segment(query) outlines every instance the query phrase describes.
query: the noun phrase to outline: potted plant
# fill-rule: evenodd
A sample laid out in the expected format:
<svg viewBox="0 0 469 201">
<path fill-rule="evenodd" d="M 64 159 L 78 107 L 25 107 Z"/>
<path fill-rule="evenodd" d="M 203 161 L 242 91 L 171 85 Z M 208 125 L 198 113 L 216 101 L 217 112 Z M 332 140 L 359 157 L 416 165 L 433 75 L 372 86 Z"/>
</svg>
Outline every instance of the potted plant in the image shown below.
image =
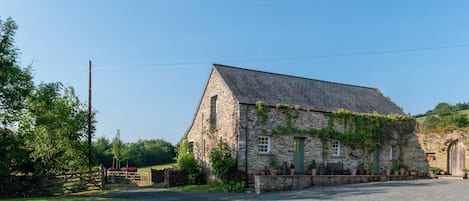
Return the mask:
<svg viewBox="0 0 469 201">
<path fill-rule="evenodd" d="M 398 176 L 399 174 L 399 165 L 397 160 L 393 160 L 391 169 L 392 169 L 394 176 Z"/>
<path fill-rule="evenodd" d="M 311 162 L 310 167 L 311 171 L 311 175 L 314 176 L 316 176 L 317 172 L 317 165 L 315 160 L 313 159 Z"/>
<path fill-rule="evenodd" d="M 441 170 L 440 168 L 436 167 L 429 167 L 428 172 L 428 176 L 431 178 L 436 178 L 436 176 Z"/>
<path fill-rule="evenodd" d="M 278 172 L 278 162 L 275 156 L 276 155 L 271 155 L 269 159 L 269 163 L 271 175 L 276 176 Z"/>
<path fill-rule="evenodd" d="M 390 170 L 389 166 L 385 166 L 385 174 L 386 176 L 390 176 L 391 172 L 391 168 Z"/>
<path fill-rule="evenodd" d="M 370 161 L 368 164 L 367 170 L 366 173 L 368 175 L 374 175 L 374 166 L 375 166 L 373 161 Z"/>
<path fill-rule="evenodd" d="M 289 169 L 290 171 L 290 175 L 294 175 L 295 169 L 295 167 L 293 163 L 290 163 Z"/>
<path fill-rule="evenodd" d="M 469 169 L 464 168 L 463 170 L 462 168 L 463 174 L 463 178 L 466 179 L 468 178 L 468 175 Z"/>
</svg>

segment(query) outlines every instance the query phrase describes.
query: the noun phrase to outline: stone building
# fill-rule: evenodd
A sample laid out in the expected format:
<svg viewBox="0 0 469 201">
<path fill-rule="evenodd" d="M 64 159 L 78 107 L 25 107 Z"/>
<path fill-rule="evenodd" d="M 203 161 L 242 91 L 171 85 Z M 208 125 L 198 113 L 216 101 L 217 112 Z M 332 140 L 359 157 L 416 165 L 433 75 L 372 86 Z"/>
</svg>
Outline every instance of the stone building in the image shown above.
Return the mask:
<svg viewBox="0 0 469 201">
<path fill-rule="evenodd" d="M 308 171 L 308 166 L 313 159 L 318 163 L 342 163 L 344 169 L 356 168 L 358 165 L 373 162 L 375 171 L 381 171 L 386 166 L 391 166 L 391 160 L 399 160 L 407 167 L 411 166 L 422 170 L 426 168 L 425 156 L 415 136 L 412 132 L 397 129 L 390 132 L 386 142 L 367 151 L 356 146 L 347 146 L 339 140 L 322 140 L 316 136 L 306 134 L 306 130 L 322 132 L 324 128 L 331 127 L 330 114 L 341 109 L 356 113 L 379 114 L 386 115 L 390 114 L 403 115 L 402 109 L 381 94 L 378 89 L 330 82 L 306 78 L 272 73 L 214 64 L 192 123 L 187 131 L 187 138 L 192 147 L 193 152 L 197 160 L 210 168 L 208 153 L 221 141 L 227 142 L 232 149 L 238 163 L 238 169 L 251 177 L 267 167 L 271 158 L 275 158 L 281 165 L 283 161 L 295 164 L 295 173 L 304 174 Z M 346 131 L 346 124 L 337 119 L 332 121 L 332 126 L 336 131 Z M 405 154 L 412 151 L 411 155 Z"/>
<path fill-rule="evenodd" d="M 426 156 L 429 166 L 441 168 L 445 173 L 454 176 L 464 176 L 464 169 L 469 169 L 469 163 L 466 162 L 466 158 L 469 158 L 469 139 L 469 135 L 468 131 L 460 130 L 444 133 L 417 133 L 417 136 L 425 152 Z"/>
</svg>

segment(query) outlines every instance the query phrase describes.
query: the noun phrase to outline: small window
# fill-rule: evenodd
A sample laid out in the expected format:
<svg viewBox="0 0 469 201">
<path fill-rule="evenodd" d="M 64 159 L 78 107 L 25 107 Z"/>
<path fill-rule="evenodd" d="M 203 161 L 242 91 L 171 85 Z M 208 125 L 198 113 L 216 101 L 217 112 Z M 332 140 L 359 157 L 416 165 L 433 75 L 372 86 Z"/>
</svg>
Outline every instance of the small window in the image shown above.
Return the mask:
<svg viewBox="0 0 469 201">
<path fill-rule="evenodd" d="M 210 126 L 213 130 L 216 126 L 217 122 L 217 96 L 215 95 L 216 96 L 212 96 L 210 102 Z"/>
<path fill-rule="evenodd" d="M 331 146 L 332 156 L 340 156 L 340 142 L 336 140 L 331 142 Z"/>
<path fill-rule="evenodd" d="M 258 137 L 258 152 L 264 154 L 271 152 L 270 151 L 270 138 L 268 137 Z"/>
</svg>

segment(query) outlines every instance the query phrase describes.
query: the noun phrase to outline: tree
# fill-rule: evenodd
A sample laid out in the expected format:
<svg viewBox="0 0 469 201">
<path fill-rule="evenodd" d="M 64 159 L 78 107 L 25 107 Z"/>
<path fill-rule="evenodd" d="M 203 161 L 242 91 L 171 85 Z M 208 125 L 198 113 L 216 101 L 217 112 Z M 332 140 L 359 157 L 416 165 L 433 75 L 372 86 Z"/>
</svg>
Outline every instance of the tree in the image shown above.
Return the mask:
<svg viewBox="0 0 469 201">
<path fill-rule="evenodd" d="M 26 144 L 32 151 L 30 156 L 34 163 L 35 169 L 38 174 L 60 174 L 86 170 L 87 164 L 87 110 L 75 94 L 72 87 L 65 87 L 60 83 L 49 83 L 45 84 L 40 84 L 26 100 L 26 104 L 28 109 L 26 114 L 22 120 L 20 126 L 20 131 L 26 140 Z"/>
<path fill-rule="evenodd" d="M 433 110 L 432 114 L 434 114 L 442 116 L 449 115 L 455 112 L 456 111 L 454 107 L 447 103 L 439 103 Z"/>
<path fill-rule="evenodd" d="M 189 151 L 189 144 L 186 138 L 181 143 L 179 147 L 178 153 L 177 164 L 179 169 L 186 172 L 188 176 L 188 180 L 190 184 L 202 184 L 205 182 L 203 176 L 204 178 L 202 167 L 200 164 L 198 164 L 194 156 L 194 154 Z"/>
<path fill-rule="evenodd" d="M 0 18 L 0 175 L 7 174 L 13 171 L 23 170 L 23 166 L 28 163 L 27 151 L 24 147 L 23 140 L 18 137 L 16 133 L 12 131 L 22 113 L 24 106 L 24 101 L 33 88 L 32 76 L 29 68 L 24 69 L 19 66 L 17 62 L 19 51 L 14 45 L 14 36 L 18 27 L 10 17 L 4 21 Z"/>
<path fill-rule="evenodd" d="M 32 91 L 33 87 L 32 77 L 30 68 L 23 69 L 17 64 L 18 50 L 14 45 L 14 36 L 18 27 L 11 18 L 7 18 L 5 22 L 0 19 L 0 94 L 0 120 L 4 128 L 6 128 L 8 124 L 18 120 L 20 112 L 23 109 L 25 97 Z"/>
<path fill-rule="evenodd" d="M 120 160 L 123 155 L 125 147 L 125 146 L 121 139 L 120 138 L 120 130 L 118 129 L 115 137 L 112 141 L 112 150 L 113 156 L 116 160 Z"/>
<path fill-rule="evenodd" d="M 101 164 L 105 166 L 103 167 L 111 167 L 112 163 L 112 159 L 113 155 L 111 151 L 111 146 L 110 141 L 103 136 L 104 137 L 99 137 L 92 145 L 93 149 L 92 150 L 94 160 L 92 161 L 95 161 L 95 165 L 99 165 Z"/>
</svg>

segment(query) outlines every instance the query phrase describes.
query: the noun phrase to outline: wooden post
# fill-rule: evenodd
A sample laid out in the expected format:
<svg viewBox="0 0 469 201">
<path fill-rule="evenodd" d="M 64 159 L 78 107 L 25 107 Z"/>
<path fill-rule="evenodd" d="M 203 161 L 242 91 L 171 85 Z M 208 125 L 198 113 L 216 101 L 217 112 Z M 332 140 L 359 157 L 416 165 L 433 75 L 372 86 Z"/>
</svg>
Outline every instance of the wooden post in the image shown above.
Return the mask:
<svg viewBox="0 0 469 201">
<path fill-rule="evenodd" d="M 89 172 L 91 172 L 92 166 L 92 155 L 91 151 L 92 147 L 91 143 L 92 137 L 92 129 L 91 118 L 92 114 L 91 97 L 91 60 L 89 60 L 88 65 L 89 74 L 88 72 L 89 77 L 88 84 L 89 85 L 88 90 L 88 146 L 89 144 L 88 151 L 88 160 Z"/>
</svg>

